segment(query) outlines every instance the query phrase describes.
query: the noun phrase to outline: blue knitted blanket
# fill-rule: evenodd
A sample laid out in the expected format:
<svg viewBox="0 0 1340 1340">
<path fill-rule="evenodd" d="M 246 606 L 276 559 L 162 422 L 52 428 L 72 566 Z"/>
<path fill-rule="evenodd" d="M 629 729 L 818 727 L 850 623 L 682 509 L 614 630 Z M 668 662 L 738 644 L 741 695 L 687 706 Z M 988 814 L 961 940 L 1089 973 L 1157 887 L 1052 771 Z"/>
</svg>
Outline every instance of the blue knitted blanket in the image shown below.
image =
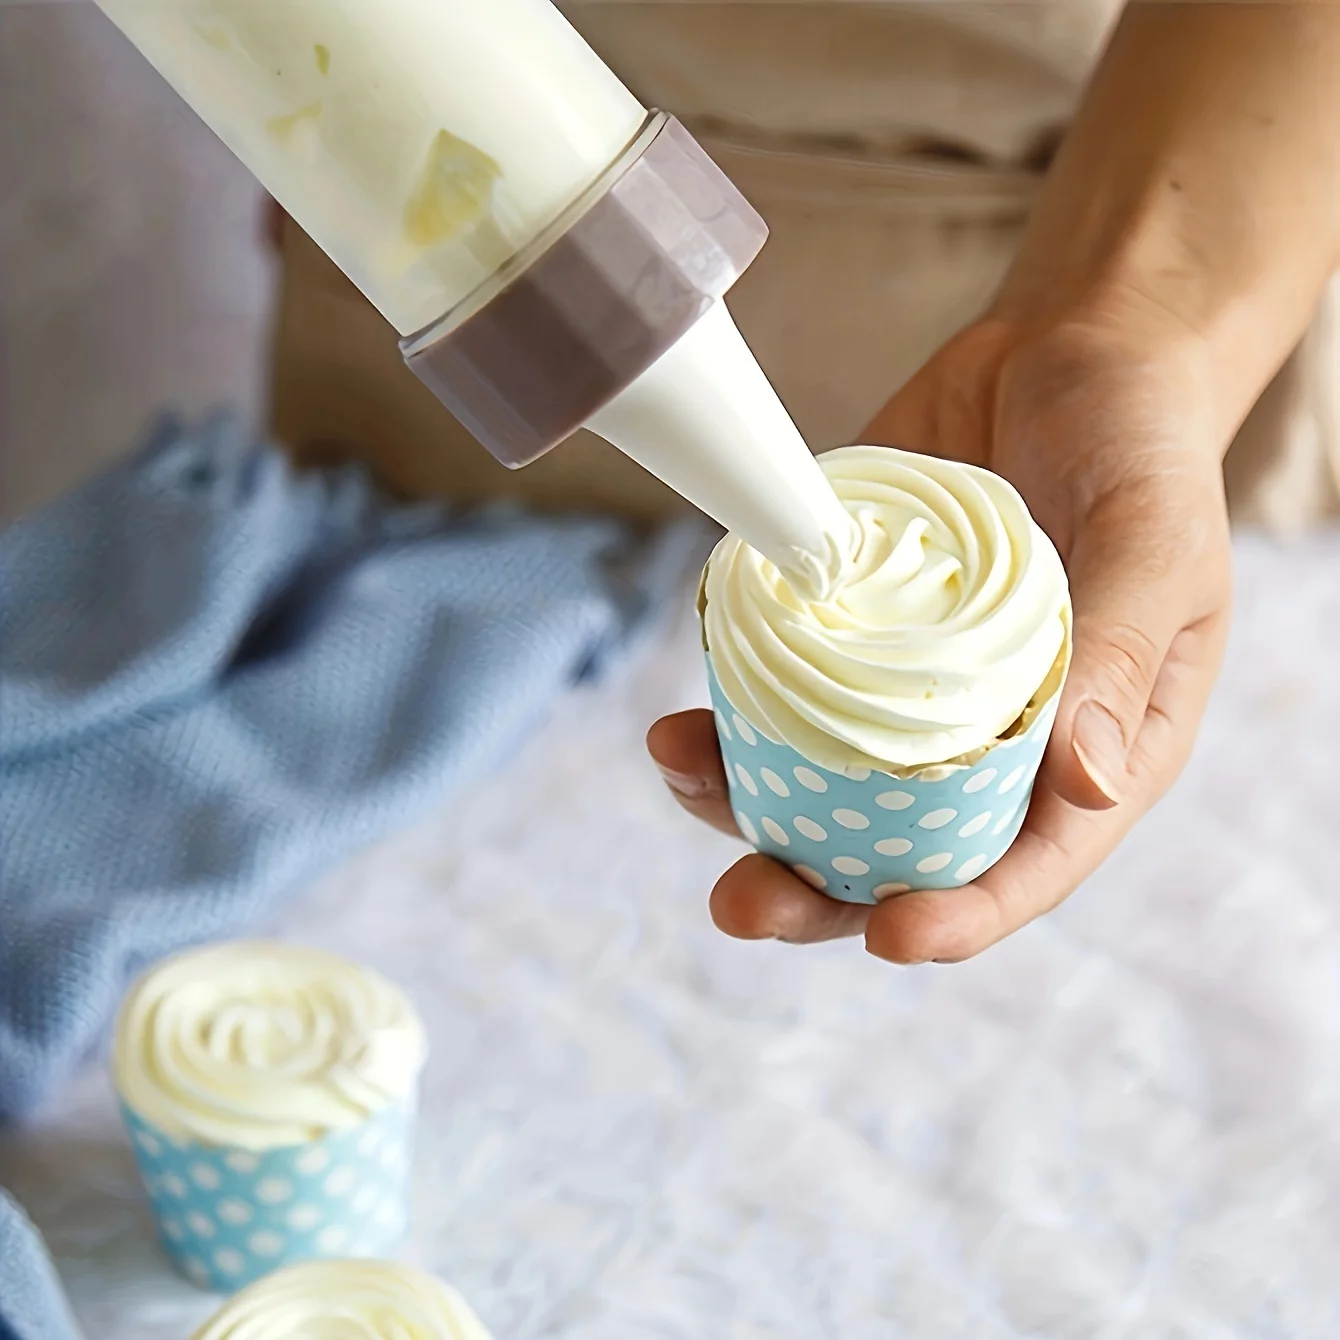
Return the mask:
<svg viewBox="0 0 1340 1340">
<path fill-rule="evenodd" d="M 565 687 L 599 669 L 681 571 L 691 538 L 682 530 L 640 546 L 620 524 L 390 504 L 358 469 L 297 473 L 277 450 L 249 442 L 222 420 L 190 432 L 167 426 L 142 453 L 0 535 L 0 1120 L 31 1114 L 100 1039 L 130 975 L 146 963 L 189 943 L 235 934 L 302 881 L 421 810 L 504 755 Z M 26 1228 L 0 1196 L 0 1335 L 60 1340 L 60 1306 Z"/>
</svg>

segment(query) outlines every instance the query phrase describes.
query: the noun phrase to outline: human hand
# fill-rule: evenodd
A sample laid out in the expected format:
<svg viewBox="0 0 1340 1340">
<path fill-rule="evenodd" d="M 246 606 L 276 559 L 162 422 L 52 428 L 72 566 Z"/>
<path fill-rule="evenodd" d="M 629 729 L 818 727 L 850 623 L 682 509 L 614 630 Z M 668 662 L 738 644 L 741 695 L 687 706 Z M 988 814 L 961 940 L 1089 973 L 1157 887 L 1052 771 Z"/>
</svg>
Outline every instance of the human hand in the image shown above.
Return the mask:
<svg viewBox="0 0 1340 1340">
<path fill-rule="evenodd" d="M 1060 903 L 1095 869 L 1174 779 L 1186 761 L 1221 659 L 1231 607 L 1230 552 L 1220 470 L 1222 435 L 1203 346 L 1157 307 L 1127 297 L 1083 318 L 1071 315 L 1040 330 L 989 317 L 953 339 L 884 407 L 862 440 L 963 460 L 992 469 L 1014 483 L 1065 559 L 1074 601 L 1074 660 L 1024 827 L 1005 858 L 961 889 L 902 894 L 871 908 L 842 904 L 819 893 L 767 856 L 751 853 L 726 872 L 711 893 L 712 916 L 732 936 L 806 942 L 864 933 L 869 951 L 894 962 L 957 961 L 972 956 Z M 700 709 L 660 720 L 648 734 L 648 747 L 681 806 L 724 832 L 736 833 L 711 713 Z"/>
</svg>

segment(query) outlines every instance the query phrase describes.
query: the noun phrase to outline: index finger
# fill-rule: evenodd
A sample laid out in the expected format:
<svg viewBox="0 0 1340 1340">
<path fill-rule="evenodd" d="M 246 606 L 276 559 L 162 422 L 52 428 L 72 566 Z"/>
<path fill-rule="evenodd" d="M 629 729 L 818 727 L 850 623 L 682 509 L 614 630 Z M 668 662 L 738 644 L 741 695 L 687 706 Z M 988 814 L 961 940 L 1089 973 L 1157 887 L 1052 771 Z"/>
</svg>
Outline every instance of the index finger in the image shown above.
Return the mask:
<svg viewBox="0 0 1340 1340">
<path fill-rule="evenodd" d="M 843 902 L 816 890 L 785 866 L 760 852 L 742 858 L 722 876 L 712 891 L 709 907 L 714 922 L 721 931 L 737 939 L 775 939 L 795 944 L 818 942 L 860 934 L 866 927 L 872 909 L 868 905 Z"/>
</svg>

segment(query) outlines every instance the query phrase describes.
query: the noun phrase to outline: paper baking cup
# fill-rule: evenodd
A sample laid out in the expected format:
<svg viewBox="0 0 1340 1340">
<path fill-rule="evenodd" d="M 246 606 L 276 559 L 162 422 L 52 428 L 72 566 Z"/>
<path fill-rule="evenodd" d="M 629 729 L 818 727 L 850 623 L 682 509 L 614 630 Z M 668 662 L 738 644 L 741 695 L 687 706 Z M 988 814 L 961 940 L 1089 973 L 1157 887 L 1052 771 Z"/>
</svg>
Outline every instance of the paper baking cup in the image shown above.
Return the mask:
<svg viewBox="0 0 1340 1340">
<path fill-rule="evenodd" d="M 122 1103 L 121 1108 L 142 1178 L 152 1204 L 162 1244 L 175 1267 L 195 1284 L 220 1292 L 234 1291 L 287 1264 L 316 1258 L 384 1256 L 392 1254 L 406 1234 L 414 1109 L 397 1104 L 356 1127 L 305 1143 L 265 1150 L 212 1146 L 170 1137 Z"/>
<path fill-rule="evenodd" d="M 970 766 L 951 764 L 926 767 L 905 778 L 863 769 L 840 774 L 818 766 L 788 746 L 771 741 L 728 702 L 708 657 L 708 679 L 732 805 L 742 834 L 758 850 L 787 865 L 813 886 L 841 901 L 872 904 L 888 896 L 913 890 L 953 888 L 971 881 L 1000 859 L 1019 832 L 1055 717 L 1062 676 L 1056 675 L 1056 687 L 1020 735 L 1002 740 Z"/>
</svg>

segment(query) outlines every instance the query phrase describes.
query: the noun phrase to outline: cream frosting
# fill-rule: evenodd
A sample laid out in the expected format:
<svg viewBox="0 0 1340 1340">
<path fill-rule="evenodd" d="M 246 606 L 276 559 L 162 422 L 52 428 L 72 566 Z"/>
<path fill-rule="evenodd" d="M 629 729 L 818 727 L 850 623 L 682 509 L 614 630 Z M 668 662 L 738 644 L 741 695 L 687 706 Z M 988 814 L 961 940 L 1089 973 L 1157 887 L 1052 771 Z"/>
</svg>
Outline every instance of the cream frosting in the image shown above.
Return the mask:
<svg viewBox="0 0 1340 1340">
<path fill-rule="evenodd" d="M 928 765 L 972 761 L 1020 720 L 1044 686 L 1059 685 L 1069 653 L 1070 600 L 1066 575 L 1056 550 L 1011 484 L 985 469 L 885 447 L 855 446 L 827 452 L 819 461 L 858 531 L 858 542 L 831 594 L 818 599 L 800 595 L 775 566 L 733 533 L 721 541 L 709 560 L 704 583 L 704 633 L 711 663 L 726 698 L 756 729 L 837 773 L 873 769 L 897 773 Z"/>
<path fill-rule="evenodd" d="M 121 1099 L 142 1118 L 172 1137 L 257 1150 L 300 1143 L 360 1124 L 379 1111 L 412 1098 L 427 1049 L 423 1025 L 409 1000 L 381 975 L 328 952 L 280 942 L 232 942 L 182 954 L 151 969 L 132 986 L 117 1015 L 112 1066 Z"/>
<path fill-rule="evenodd" d="M 535 238 L 618 158 L 647 118 L 642 107 L 549 0 L 282 0 L 98 0 L 107 14 L 403 336 L 440 319 Z"/>
<path fill-rule="evenodd" d="M 424 1272 L 392 1262 L 351 1260 L 305 1262 L 276 1271 L 234 1296 L 191 1340 L 491 1340 L 490 1334 L 466 1302 L 448 1286 Z"/>
</svg>

